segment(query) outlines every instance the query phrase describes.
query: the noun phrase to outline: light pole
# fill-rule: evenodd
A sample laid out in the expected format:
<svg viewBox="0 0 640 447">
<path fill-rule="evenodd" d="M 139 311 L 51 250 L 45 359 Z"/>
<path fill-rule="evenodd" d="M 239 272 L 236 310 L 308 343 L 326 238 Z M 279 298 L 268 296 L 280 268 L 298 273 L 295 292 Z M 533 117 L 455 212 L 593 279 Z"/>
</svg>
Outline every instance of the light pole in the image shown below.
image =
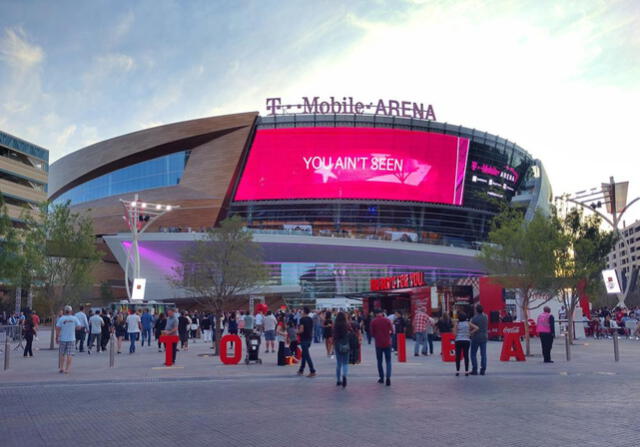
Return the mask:
<svg viewBox="0 0 640 447">
<path fill-rule="evenodd" d="M 597 187 L 571 194 L 566 194 L 556 197 L 556 200 L 563 200 L 582 207 L 598 215 L 611 226 L 618 239 L 621 239 L 624 246 L 629 257 L 629 275 L 623 287 L 622 292 L 617 294 L 619 305 L 624 305 L 626 299 L 631 289 L 633 276 L 633 272 L 636 268 L 632 262 L 630 246 L 626 237 L 620 232 L 619 225 L 625 212 L 635 203 L 640 199 L 640 197 L 634 198 L 631 202 L 627 203 L 628 182 L 622 182 L 616 183 L 612 175 L 608 183 L 603 183 L 599 188 Z M 617 261 L 615 271 L 621 280 L 624 276 L 624 269 L 622 265 L 619 248 L 620 246 L 618 240 L 616 240 L 614 252 Z M 606 204 L 607 213 L 611 214 L 611 219 L 598 209 Z"/>
<path fill-rule="evenodd" d="M 129 286 L 129 266 L 133 262 L 133 279 L 141 278 L 140 273 L 139 236 L 154 222 L 160 217 L 169 212 L 178 208 L 177 206 L 155 203 L 151 203 L 140 201 L 138 194 L 135 194 L 133 201 L 120 200 L 125 210 L 125 214 L 123 218 L 127 223 L 131 231 L 132 237 L 132 242 L 128 249 L 125 248 L 126 255 L 125 276 L 125 284 L 129 300 L 131 300 L 133 284 Z"/>
</svg>

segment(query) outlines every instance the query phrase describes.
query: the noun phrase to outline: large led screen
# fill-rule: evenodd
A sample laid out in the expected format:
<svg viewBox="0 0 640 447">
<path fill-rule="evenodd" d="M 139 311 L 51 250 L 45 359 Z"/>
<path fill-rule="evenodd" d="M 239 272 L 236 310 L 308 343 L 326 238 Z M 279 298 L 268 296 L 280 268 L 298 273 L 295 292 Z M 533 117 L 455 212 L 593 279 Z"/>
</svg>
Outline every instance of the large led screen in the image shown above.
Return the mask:
<svg viewBox="0 0 640 447">
<path fill-rule="evenodd" d="M 285 128 L 258 130 L 234 199 L 240 201 L 294 199 L 368 199 L 431 202 L 462 205 L 465 171 L 469 146 L 468 139 L 443 134 L 384 128 Z"/>
</svg>

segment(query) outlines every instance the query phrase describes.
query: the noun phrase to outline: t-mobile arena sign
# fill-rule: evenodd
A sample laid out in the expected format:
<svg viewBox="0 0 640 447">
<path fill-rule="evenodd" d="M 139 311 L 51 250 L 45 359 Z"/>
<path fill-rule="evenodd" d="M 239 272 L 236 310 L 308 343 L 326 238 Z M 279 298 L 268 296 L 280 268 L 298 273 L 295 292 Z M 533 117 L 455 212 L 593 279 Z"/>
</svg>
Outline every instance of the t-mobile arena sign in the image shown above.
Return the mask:
<svg viewBox="0 0 640 447">
<path fill-rule="evenodd" d="M 390 99 L 386 100 L 380 99 L 374 102 L 367 102 L 355 101 L 353 97 L 344 97 L 340 100 L 332 96 L 324 100 L 317 96 L 312 98 L 304 96 L 299 103 L 287 104 L 282 104 L 282 98 L 272 97 L 266 99 L 266 107 L 269 115 L 275 115 L 296 113 L 301 114 L 367 114 L 431 120 L 436 120 L 433 106 L 429 104 L 425 107 L 423 103 Z"/>
</svg>

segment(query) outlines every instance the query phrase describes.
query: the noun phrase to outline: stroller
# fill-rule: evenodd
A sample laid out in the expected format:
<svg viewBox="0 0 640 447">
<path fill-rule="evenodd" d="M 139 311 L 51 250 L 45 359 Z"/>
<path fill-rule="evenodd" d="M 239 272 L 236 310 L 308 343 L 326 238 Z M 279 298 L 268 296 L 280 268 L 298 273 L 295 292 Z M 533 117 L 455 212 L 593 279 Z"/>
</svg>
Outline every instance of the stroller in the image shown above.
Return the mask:
<svg viewBox="0 0 640 447">
<path fill-rule="evenodd" d="M 259 357 L 259 353 L 261 342 L 261 337 L 259 333 L 251 331 L 246 333 L 246 340 L 247 352 L 245 358 L 245 364 L 249 364 L 252 362 L 262 364 L 262 361 Z"/>
</svg>

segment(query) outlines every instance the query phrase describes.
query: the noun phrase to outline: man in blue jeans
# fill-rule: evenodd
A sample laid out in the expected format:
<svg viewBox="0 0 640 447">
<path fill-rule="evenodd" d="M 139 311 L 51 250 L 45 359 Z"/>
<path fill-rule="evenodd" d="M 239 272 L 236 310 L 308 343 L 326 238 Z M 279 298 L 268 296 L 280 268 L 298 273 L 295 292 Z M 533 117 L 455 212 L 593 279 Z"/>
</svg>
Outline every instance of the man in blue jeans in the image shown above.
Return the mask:
<svg viewBox="0 0 640 447">
<path fill-rule="evenodd" d="M 307 377 L 315 377 L 316 373 L 309 351 L 313 337 L 313 319 L 309 316 L 310 312 L 309 308 L 305 307 L 303 310 L 303 315 L 300 319 L 300 323 L 298 329 L 298 333 L 300 337 L 300 344 L 302 352 L 302 359 L 300 368 L 297 374 L 302 376 L 307 363 L 310 371 Z"/>
<path fill-rule="evenodd" d="M 127 329 L 128 336 L 130 341 L 130 354 L 135 353 L 135 343 L 141 331 L 141 322 L 140 317 L 137 313 L 131 312 L 126 321 Z"/>
<path fill-rule="evenodd" d="M 141 346 L 144 346 L 144 342 L 146 339 L 149 347 L 151 343 L 151 335 L 153 318 L 151 314 L 149 313 L 148 309 L 145 309 L 141 317 L 142 331 Z"/>
<path fill-rule="evenodd" d="M 379 378 L 378 383 L 385 383 L 385 378 L 382 363 L 382 358 L 384 354 L 386 366 L 386 386 L 390 386 L 391 366 L 391 335 L 393 332 L 393 326 L 390 320 L 384 316 L 383 310 L 376 310 L 376 317 L 371 323 L 371 334 L 375 341 L 377 364 Z"/>
<path fill-rule="evenodd" d="M 471 335 L 471 356 L 472 368 L 471 375 L 478 375 L 477 354 L 478 349 L 480 349 L 481 363 L 480 375 L 485 375 L 487 364 L 487 360 L 486 349 L 488 337 L 488 320 L 487 315 L 483 313 L 483 308 L 479 303 L 476 307 L 476 315 L 471 319 L 471 323 L 479 328 L 478 330 Z"/>
</svg>

